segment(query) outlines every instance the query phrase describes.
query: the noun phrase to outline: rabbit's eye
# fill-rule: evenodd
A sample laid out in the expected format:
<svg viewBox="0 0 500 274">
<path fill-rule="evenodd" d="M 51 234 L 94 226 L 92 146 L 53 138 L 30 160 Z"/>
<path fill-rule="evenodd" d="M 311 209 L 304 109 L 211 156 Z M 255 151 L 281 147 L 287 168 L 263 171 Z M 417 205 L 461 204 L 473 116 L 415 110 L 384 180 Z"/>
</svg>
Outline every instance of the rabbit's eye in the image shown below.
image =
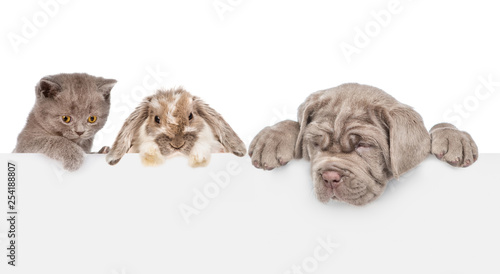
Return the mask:
<svg viewBox="0 0 500 274">
<path fill-rule="evenodd" d="M 160 117 L 159 116 L 155 116 L 155 122 L 159 124 L 160 124 Z"/>
<path fill-rule="evenodd" d="M 192 120 L 193 119 L 193 115 L 194 114 L 190 113 L 188 118 L 190 119 L 188 120 Z"/>
</svg>

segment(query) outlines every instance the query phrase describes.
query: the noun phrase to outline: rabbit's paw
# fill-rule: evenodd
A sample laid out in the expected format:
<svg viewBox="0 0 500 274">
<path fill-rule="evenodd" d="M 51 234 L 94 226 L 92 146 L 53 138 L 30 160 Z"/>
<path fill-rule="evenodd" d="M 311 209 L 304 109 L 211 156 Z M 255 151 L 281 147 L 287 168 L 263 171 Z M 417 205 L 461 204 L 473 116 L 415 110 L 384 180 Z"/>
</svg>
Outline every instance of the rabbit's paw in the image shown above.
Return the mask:
<svg viewBox="0 0 500 274">
<path fill-rule="evenodd" d="M 210 160 L 211 153 L 192 151 L 189 156 L 189 165 L 192 167 L 202 167 L 207 166 Z"/>
<path fill-rule="evenodd" d="M 164 161 L 165 160 L 158 147 L 155 143 L 150 143 L 152 144 L 146 144 L 142 146 L 141 147 L 141 153 L 140 153 L 142 164 L 146 166 L 156 166 L 161 165 Z"/>
</svg>

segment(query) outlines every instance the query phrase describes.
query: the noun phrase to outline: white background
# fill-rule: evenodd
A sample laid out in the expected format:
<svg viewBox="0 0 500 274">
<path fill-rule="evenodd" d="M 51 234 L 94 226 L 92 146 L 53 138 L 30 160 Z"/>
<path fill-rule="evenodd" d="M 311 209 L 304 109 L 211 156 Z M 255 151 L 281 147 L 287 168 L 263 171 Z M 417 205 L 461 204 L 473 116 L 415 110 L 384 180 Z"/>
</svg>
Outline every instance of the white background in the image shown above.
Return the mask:
<svg viewBox="0 0 500 274">
<path fill-rule="evenodd" d="M 247 159 L 228 154 L 216 154 L 208 167 L 193 169 L 187 166 L 187 158 L 177 157 L 156 168 L 143 167 L 137 154 L 128 154 L 115 167 L 105 164 L 104 155 L 88 155 L 84 166 L 75 173 L 64 172 L 56 162 L 41 155 L 23 154 L 0 154 L 0 162 L 6 164 L 7 160 L 16 161 L 18 178 L 17 269 L 6 265 L 5 221 L 0 221 L 0 273 L 13 274 L 49 273 L 54 274 L 189 274 L 206 273 L 229 274 L 289 274 L 293 266 L 301 267 L 303 274 L 359 273 L 458 274 L 499 274 L 500 223 L 498 219 L 500 180 L 497 170 L 500 154 L 482 154 L 478 162 L 466 169 L 453 168 L 431 156 L 419 166 L 396 181 L 391 181 L 383 196 L 367 206 L 357 207 L 337 202 L 322 204 L 314 196 L 310 179 L 309 162 L 295 161 L 282 168 L 269 172 L 255 169 Z M 320 250 L 319 259 L 313 259 L 319 244 L 318 239 L 333 242 L 332 253 Z M 187 215 L 188 223 L 178 209 L 182 205 L 192 207 L 197 214 Z M 3 183 L 0 192 L 0 205 L 6 205 L 6 187 Z M 213 187 L 218 181 L 224 187 Z"/>
<path fill-rule="evenodd" d="M 500 82 L 500 46 L 498 4 L 493 1 L 419 1 L 401 0 L 386 26 L 377 31 L 373 14 L 386 10 L 392 1 L 249 1 L 245 0 L 165 1 L 83 1 L 69 0 L 49 16 L 37 1 L 9 1 L 0 5 L 0 73 L 2 80 L 0 110 L 3 118 L 0 152 L 11 152 L 34 102 L 34 87 L 42 76 L 64 72 L 82 72 L 119 80 L 112 93 L 113 108 L 107 126 L 96 139 L 95 149 L 112 143 L 125 118 L 145 95 L 153 93 L 157 86 L 169 88 L 180 85 L 203 99 L 221 113 L 248 145 L 255 134 L 265 126 L 287 118 L 295 119 L 297 106 L 312 92 L 348 82 L 358 82 L 379 87 L 401 101 L 414 107 L 422 116 L 428 128 L 441 121 L 455 122 L 474 137 L 481 152 L 499 153 L 500 86 L 491 91 L 481 88 L 480 99 L 474 94 L 482 76 Z M 341 49 L 342 42 L 356 47 L 357 27 L 365 33 L 367 27 L 371 36 L 348 61 Z M 27 26 L 26 20 L 40 26 L 34 34 L 15 47 L 10 40 L 12 36 L 27 37 L 21 32 Z M 148 68 L 157 69 L 169 74 L 143 86 L 143 81 L 149 79 Z M 233 4 L 233 8 L 219 15 L 213 3 Z M 468 105 L 463 118 L 454 109 L 454 105 Z"/>
</svg>

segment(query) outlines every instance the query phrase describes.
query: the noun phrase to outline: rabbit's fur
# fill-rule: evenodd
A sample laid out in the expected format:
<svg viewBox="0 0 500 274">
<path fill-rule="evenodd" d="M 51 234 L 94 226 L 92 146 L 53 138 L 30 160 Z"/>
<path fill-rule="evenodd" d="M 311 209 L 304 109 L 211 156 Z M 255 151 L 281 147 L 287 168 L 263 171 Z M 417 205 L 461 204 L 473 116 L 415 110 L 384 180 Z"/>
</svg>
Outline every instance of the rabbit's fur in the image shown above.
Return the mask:
<svg viewBox="0 0 500 274">
<path fill-rule="evenodd" d="M 156 94 L 146 97 L 124 123 L 106 159 L 111 166 L 117 163 L 125 153 L 140 153 L 142 163 L 147 166 L 155 166 L 161 164 L 167 158 L 177 155 L 184 155 L 189 157 L 189 163 L 191 167 L 205 166 L 209 163 L 211 152 L 230 152 L 238 156 L 243 156 L 246 152 L 245 145 L 221 115 L 197 97 L 193 96 L 182 88 L 168 90 L 159 90 Z"/>
</svg>

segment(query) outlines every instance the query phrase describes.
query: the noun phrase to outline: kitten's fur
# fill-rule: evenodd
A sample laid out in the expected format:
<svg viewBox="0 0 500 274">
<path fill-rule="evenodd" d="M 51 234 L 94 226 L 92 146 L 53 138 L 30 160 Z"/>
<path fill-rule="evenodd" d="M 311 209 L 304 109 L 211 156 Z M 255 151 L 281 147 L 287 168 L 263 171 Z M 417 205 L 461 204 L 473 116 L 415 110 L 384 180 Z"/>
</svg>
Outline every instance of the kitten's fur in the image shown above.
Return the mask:
<svg viewBox="0 0 500 274">
<path fill-rule="evenodd" d="M 42 78 L 36 86 L 36 102 L 28 117 L 26 125 L 19 135 L 17 145 L 13 153 L 42 153 L 63 163 L 64 168 L 71 171 L 77 170 L 83 163 L 85 153 L 90 153 L 95 134 L 104 126 L 109 113 L 110 103 L 110 92 L 117 80 L 96 77 L 82 73 L 73 74 L 58 74 Z M 89 116 L 96 116 L 97 120 L 93 123 L 88 122 Z M 71 120 L 67 123 L 63 121 L 63 116 L 70 116 Z M 105 152 L 110 148 L 105 147 L 99 152 Z"/>
</svg>

